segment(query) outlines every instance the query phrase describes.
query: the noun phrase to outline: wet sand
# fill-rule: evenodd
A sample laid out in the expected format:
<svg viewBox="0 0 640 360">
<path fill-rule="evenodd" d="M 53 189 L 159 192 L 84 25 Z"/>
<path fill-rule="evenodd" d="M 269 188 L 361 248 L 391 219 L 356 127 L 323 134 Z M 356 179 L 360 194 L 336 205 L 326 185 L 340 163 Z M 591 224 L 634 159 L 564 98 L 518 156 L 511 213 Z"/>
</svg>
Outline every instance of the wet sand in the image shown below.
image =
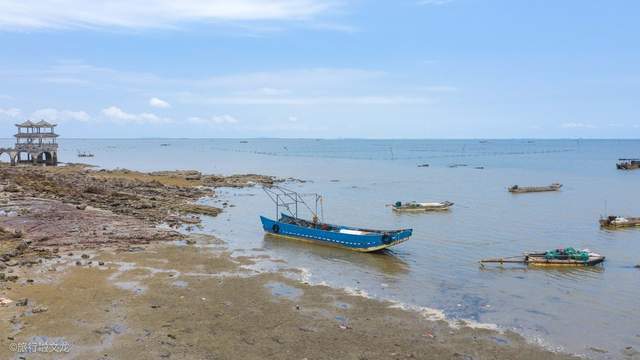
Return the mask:
<svg viewBox="0 0 640 360">
<path fill-rule="evenodd" d="M 348 294 L 328 287 L 307 284 L 297 279 L 295 269 L 260 274 L 247 267 L 256 261 L 265 261 L 264 256 L 232 258 L 221 241 L 208 236 L 193 236 L 194 244 L 188 245 L 179 242 L 154 244 L 132 249 L 103 249 L 93 252 L 79 252 L 46 261 L 40 266 L 22 269 L 20 281 L 6 285 L 0 296 L 14 300 L 28 299 L 27 306 L 0 306 L 0 332 L 7 335 L 0 338 L 0 358 L 10 358 L 16 354 L 9 351 L 11 344 L 47 340 L 70 344 L 70 352 L 62 354 L 69 358 L 88 359 L 154 359 L 163 358 L 186 359 L 403 359 L 407 358 L 426 359 L 561 359 L 569 356 L 549 352 L 530 344 L 514 333 L 467 327 L 452 328 L 447 322 L 430 320 L 416 312 L 399 309 L 391 304 Z M 50 358 L 51 354 L 37 354 L 36 358 Z M 82 254 L 90 254 L 90 258 L 82 258 Z"/>
<path fill-rule="evenodd" d="M 206 189 L 202 183 L 183 183 L 192 173 L 135 174 L 133 178 L 117 173 L 37 168 L 23 168 L 2 173 L 0 199 L 4 213 L 0 218 L 0 301 L 0 358 L 147 359 L 407 359 L 563 359 L 571 356 L 551 352 L 529 343 L 515 333 L 473 327 L 461 322 L 452 327 L 447 321 L 433 319 L 431 312 L 404 310 L 396 304 L 369 299 L 325 286 L 308 284 L 300 271 L 256 251 L 234 257 L 223 241 L 207 235 L 186 235 L 158 225 L 169 216 L 190 217 L 190 202 L 199 196 L 215 194 L 215 185 Z M 248 175 L 230 178 L 230 184 L 248 186 L 271 178 Z M 37 353 L 24 354 L 26 344 L 64 344 L 59 348 L 39 348 Z M 253 265 L 270 261 L 280 264 L 271 271 L 255 271 Z M 216 177 L 215 184 L 228 184 L 223 177 Z M 154 206 L 139 207 L 141 200 Z"/>
</svg>

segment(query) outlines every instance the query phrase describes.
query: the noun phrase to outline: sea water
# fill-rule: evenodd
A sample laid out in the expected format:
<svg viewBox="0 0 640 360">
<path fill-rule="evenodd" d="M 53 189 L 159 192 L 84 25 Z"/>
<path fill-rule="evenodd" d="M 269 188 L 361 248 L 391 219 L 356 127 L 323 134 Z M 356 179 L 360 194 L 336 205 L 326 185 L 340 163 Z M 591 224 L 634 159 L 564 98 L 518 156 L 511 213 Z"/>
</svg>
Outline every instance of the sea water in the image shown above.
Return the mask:
<svg viewBox="0 0 640 360">
<path fill-rule="evenodd" d="M 205 231 L 218 235 L 238 251 L 263 248 L 273 257 L 285 259 L 290 266 L 305 269 L 314 281 L 358 291 L 411 306 L 439 309 L 450 319 L 465 319 L 511 329 L 547 346 L 599 358 L 621 358 L 627 346 L 640 351 L 640 270 L 633 267 L 640 263 L 640 229 L 610 231 L 599 228 L 598 219 L 605 214 L 640 215 L 640 171 L 620 171 L 614 166 L 619 157 L 640 157 L 640 140 L 401 140 L 237 139 L 60 139 L 60 161 L 91 163 L 106 168 L 124 168 L 144 170 L 196 169 L 208 174 L 258 173 L 305 180 L 286 184 L 296 191 L 322 193 L 325 222 L 386 229 L 414 228 L 411 240 L 383 253 L 365 254 L 264 236 L 258 215 L 277 217 L 275 206 L 260 188 L 218 190 L 219 196 L 232 204 L 217 218 L 205 220 Z M 564 269 L 537 269 L 520 266 L 478 266 L 481 258 L 518 255 L 525 251 L 566 247 L 587 248 L 607 256 L 603 267 Z M 392 212 L 387 203 L 410 201 L 454 201 L 452 211 L 421 214 L 400 214 Z M 555 182 L 564 184 L 562 191 L 515 195 L 507 192 L 508 185 L 545 185 Z M 95 158 L 77 158 L 77 151 L 94 152 Z"/>
</svg>

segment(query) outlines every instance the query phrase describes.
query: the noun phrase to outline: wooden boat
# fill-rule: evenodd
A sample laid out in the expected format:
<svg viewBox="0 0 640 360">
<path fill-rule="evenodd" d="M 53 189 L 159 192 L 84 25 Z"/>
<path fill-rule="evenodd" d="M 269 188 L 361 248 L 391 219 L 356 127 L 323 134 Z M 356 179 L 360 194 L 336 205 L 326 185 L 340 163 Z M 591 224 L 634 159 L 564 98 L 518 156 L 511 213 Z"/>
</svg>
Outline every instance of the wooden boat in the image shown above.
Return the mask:
<svg viewBox="0 0 640 360">
<path fill-rule="evenodd" d="M 506 264 L 510 263 L 519 264 L 524 264 L 530 266 L 547 266 L 560 267 L 567 266 L 571 267 L 582 266 L 594 266 L 603 262 L 606 258 L 599 254 L 591 252 L 587 249 L 581 250 L 576 250 L 572 248 L 566 248 L 564 249 L 556 249 L 544 252 L 538 252 L 526 253 L 521 256 L 509 257 L 503 258 L 485 259 L 480 261 L 481 264 L 490 263 Z"/>
<path fill-rule="evenodd" d="M 78 152 L 77 156 L 80 157 L 94 157 L 94 154 L 90 153 L 91 152 L 81 151 L 83 152 L 79 151 Z"/>
<path fill-rule="evenodd" d="M 640 217 L 632 217 L 610 216 L 605 217 L 599 220 L 600 226 L 606 228 L 616 228 L 633 227 L 640 226 Z"/>
<path fill-rule="evenodd" d="M 563 185 L 559 183 L 554 183 L 548 186 L 530 186 L 524 187 L 517 185 L 510 186 L 508 189 L 509 192 L 514 193 L 521 193 L 540 192 L 555 191 L 559 191 Z"/>
<path fill-rule="evenodd" d="M 412 234 L 412 229 L 388 230 L 376 230 L 329 224 L 310 221 L 282 214 L 279 220 L 276 221 L 263 216 L 260 217 L 262 224 L 264 230 L 273 235 L 300 240 L 313 242 L 318 244 L 336 246 L 363 252 L 369 252 L 381 250 L 401 243 L 407 240 Z"/>
<path fill-rule="evenodd" d="M 619 159 L 619 161 L 616 165 L 617 169 L 622 170 L 627 170 L 640 169 L 640 159 Z"/>
<path fill-rule="evenodd" d="M 393 211 L 400 212 L 415 212 L 438 211 L 444 211 L 449 210 L 454 203 L 449 201 L 437 202 L 413 202 L 403 203 L 399 201 L 392 205 L 391 206 Z"/>
<path fill-rule="evenodd" d="M 412 234 L 412 229 L 386 230 L 378 230 L 330 224 L 318 221 L 317 205 L 322 204 L 321 197 L 316 194 L 302 194 L 280 187 L 263 188 L 276 204 L 276 211 L 283 207 L 292 214 L 281 213 L 277 221 L 264 216 L 260 216 L 263 229 L 268 233 L 276 236 L 311 242 L 319 244 L 340 247 L 362 252 L 371 252 L 381 250 L 401 243 L 408 240 Z M 305 207 L 313 214 L 311 221 L 300 218 L 297 214 L 299 208 Z M 316 210 L 312 210 L 304 200 L 303 196 L 315 196 Z"/>
</svg>

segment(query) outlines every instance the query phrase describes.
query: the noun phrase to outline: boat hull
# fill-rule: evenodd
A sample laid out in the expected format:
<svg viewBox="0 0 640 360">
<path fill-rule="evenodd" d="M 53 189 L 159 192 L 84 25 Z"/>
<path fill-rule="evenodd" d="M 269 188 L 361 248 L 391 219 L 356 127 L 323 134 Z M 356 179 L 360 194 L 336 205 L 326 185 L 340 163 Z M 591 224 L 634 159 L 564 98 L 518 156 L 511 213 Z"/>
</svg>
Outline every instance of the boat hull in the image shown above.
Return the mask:
<svg viewBox="0 0 640 360">
<path fill-rule="evenodd" d="M 412 229 L 406 229 L 385 233 L 385 232 L 361 234 L 353 234 L 308 227 L 274 220 L 261 216 L 260 218 L 264 231 L 272 235 L 284 238 L 299 240 L 324 245 L 345 248 L 351 250 L 363 252 L 369 252 L 378 251 L 401 243 L 409 239 L 412 234 Z M 344 230 L 359 231 L 359 229 L 347 227 L 335 227 Z"/>
<path fill-rule="evenodd" d="M 561 187 L 523 187 L 519 188 L 510 188 L 507 190 L 511 193 L 516 194 L 530 193 L 543 192 L 549 192 L 560 191 Z"/>
<path fill-rule="evenodd" d="M 450 209 L 454 204 L 453 202 L 445 201 L 446 202 L 432 203 L 416 203 L 418 202 L 404 203 L 398 202 L 391 206 L 393 211 L 398 212 L 419 212 L 442 211 L 446 211 Z"/>
<path fill-rule="evenodd" d="M 574 267 L 593 266 L 597 265 L 601 263 L 605 260 L 605 256 L 590 256 L 588 260 L 584 261 L 568 259 L 546 259 L 543 257 L 537 257 L 529 256 L 527 259 L 527 263 L 529 266 L 552 267 Z"/>
<path fill-rule="evenodd" d="M 626 218 L 626 221 L 616 221 L 616 217 L 611 218 L 606 218 L 599 221 L 601 227 L 609 229 L 631 228 L 632 227 L 640 227 L 640 218 Z"/>
<path fill-rule="evenodd" d="M 420 212 L 441 211 L 446 211 L 450 210 L 450 206 L 434 207 L 395 207 L 395 206 L 391 209 L 396 212 Z"/>
</svg>

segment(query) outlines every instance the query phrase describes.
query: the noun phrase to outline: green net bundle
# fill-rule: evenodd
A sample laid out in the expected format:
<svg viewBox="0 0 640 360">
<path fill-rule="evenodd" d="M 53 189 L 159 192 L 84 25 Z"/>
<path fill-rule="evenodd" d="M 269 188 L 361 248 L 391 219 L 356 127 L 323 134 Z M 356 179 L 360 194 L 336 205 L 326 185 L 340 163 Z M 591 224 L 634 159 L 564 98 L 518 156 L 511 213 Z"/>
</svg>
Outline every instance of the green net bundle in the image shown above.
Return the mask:
<svg viewBox="0 0 640 360">
<path fill-rule="evenodd" d="M 582 261 L 587 261 L 589 258 L 589 254 L 587 251 L 583 251 L 577 250 L 571 247 L 566 248 L 550 250 L 545 253 L 545 259 L 551 260 L 554 259 L 568 259 Z"/>
</svg>

